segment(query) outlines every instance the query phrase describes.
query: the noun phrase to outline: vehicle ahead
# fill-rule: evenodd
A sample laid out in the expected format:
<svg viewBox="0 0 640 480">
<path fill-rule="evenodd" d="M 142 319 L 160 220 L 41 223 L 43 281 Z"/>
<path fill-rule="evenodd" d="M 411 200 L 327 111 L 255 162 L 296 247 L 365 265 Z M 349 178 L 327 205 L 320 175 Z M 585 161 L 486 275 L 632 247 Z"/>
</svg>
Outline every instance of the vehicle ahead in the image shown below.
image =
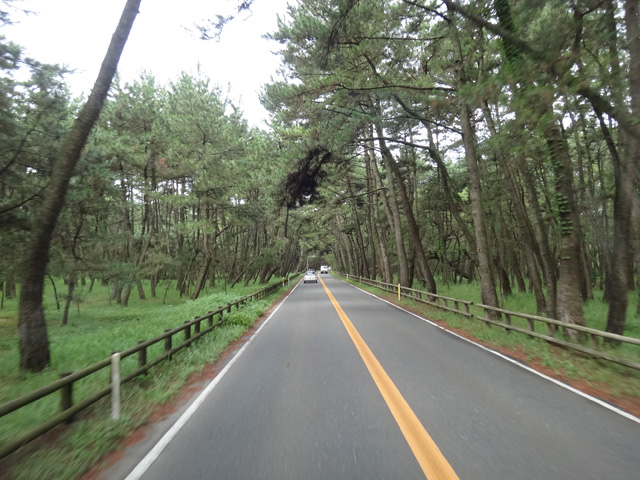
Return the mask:
<svg viewBox="0 0 640 480">
<path fill-rule="evenodd" d="M 303 283 L 317 283 L 317 277 L 315 271 L 310 269 L 305 274 L 303 278 Z"/>
<path fill-rule="evenodd" d="M 320 267 L 320 274 L 328 274 L 330 270 L 330 267 L 324 265 Z"/>
</svg>

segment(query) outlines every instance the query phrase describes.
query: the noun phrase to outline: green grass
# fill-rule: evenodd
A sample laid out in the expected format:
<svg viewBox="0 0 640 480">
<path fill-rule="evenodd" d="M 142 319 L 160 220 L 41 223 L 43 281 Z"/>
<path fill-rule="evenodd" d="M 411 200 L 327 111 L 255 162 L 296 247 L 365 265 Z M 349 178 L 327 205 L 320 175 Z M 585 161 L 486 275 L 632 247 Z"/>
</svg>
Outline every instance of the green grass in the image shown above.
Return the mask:
<svg viewBox="0 0 640 480">
<path fill-rule="evenodd" d="M 61 326 L 62 312 L 56 309 L 52 288 L 49 284 L 44 299 L 51 351 L 51 365 L 41 373 L 32 374 L 19 371 L 17 327 L 17 300 L 5 300 L 4 310 L 0 310 L 0 389 L 0 403 L 4 403 L 57 380 L 62 372 L 74 371 L 106 358 L 115 350 L 121 351 L 133 346 L 140 340 L 147 340 L 196 317 L 263 288 L 259 285 L 223 290 L 203 292 L 199 300 L 180 299 L 172 287 L 168 292 L 167 302 L 163 304 L 164 287 L 159 285 L 157 299 L 139 300 L 134 290 L 127 308 L 109 301 L 109 288 L 96 285 L 92 294 L 84 293 L 79 313 L 75 304 L 70 313 L 68 326 Z M 271 297 L 250 303 L 228 315 L 225 323 L 178 353 L 170 360 L 152 368 L 149 375 L 135 379 L 124 386 L 122 393 L 122 418 L 116 422 L 110 420 L 109 396 L 82 414 L 71 426 L 55 429 L 56 442 L 37 440 L 4 461 L 11 466 L 11 475 L 15 480 L 45 478 L 68 479 L 76 478 L 101 457 L 117 446 L 119 440 L 136 427 L 146 422 L 154 405 L 159 405 L 172 399 L 192 373 L 200 373 L 206 363 L 215 361 L 230 343 L 241 336 L 252 323 L 263 314 L 282 291 L 278 290 Z M 2 418 L 0 422 L 0 445 L 28 431 L 49 418 L 59 410 L 59 395 L 55 393 Z M 74 384 L 73 397 L 76 402 L 107 386 L 109 381 L 109 369 L 104 369 Z M 123 374 L 135 370 L 137 358 L 132 356 L 122 361 Z M 148 349 L 148 360 L 160 355 L 164 347 L 161 343 Z M 174 345 L 182 341 L 182 336 L 175 336 Z"/>
<path fill-rule="evenodd" d="M 460 331 L 493 348 L 524 354 L 528 362 L 538 364 L 551 369 L 565 378 L 588 384 L 596 389 L 602 390 L 616 397 L 628 397 L 640 399 L 640 372 L 617 364 L 556 347 L 545 341 L 515 332 L 509 332 L 497 326 L 491 326 L 475 318 L 469 318 L 429 306 L 404 297 L 398 300 L 396 295 L 350 280 L 353 284 L 415 311 L 430 319 L 444 322 L 448 328 Z M 605 330 L 608 305 L 602 301 L 602 292 L 594 292 L 595 299 L 586 303 L 583 308 L 587 327 Z M 438 284 L 438 295 L 481 303 L 479 285 L 475 283 L 464 283 L 455 285 Z M 504 309 L 522 313 L 536 314 L 535 298 L 531 294 L 516 292 L 504 300 Z M 637 298 L 637 293 L 630 293 L 625 335 L 640 338 L 640 318 L 635 313 Z M 618 347 L 601 346 L 606 353 L 638 363 L 640 362 L 640 347 L 624 344 Z M 512 325 L 528 329 L 528 324 L 526 320 L 512 317 Z M 546 325 L 541 322 L 535 322 L 535 332 L 547 334 Z M 470 311 L 475 315 L 484 316 L 484 311 L 473 306 Z M 426 290 L 420 286 L 414 285 L 415 290 Z M 564 338 L 559 330 L 555 337 Z"/>
<path fill-rule="evenodd" d="M 608 304 L 602 300 L 603 292 L 599 290 L 594 290 L 594 299 L 583 304 L 583 311 L 587 327 L 605 331 L 608 309 Z M 438 294 L 467 300 L 477 303 L 481 303 L 480 288 L 477 283 L 466 283 L 460 284 L 438 285 Z M 504 309 L 522 313 L 536 314 L 536 303 L 533 294 L 514 291 L 512 295 L 499 299 Z M 640 339 L 640 317 L 636 313 L 638 298 L 638 292 L 629 292 L 628 297 L 628 305 L 625 335 Z M 413 288 L 421 288 L 417 286 Z"/>
<path fill-rule="evenodd" d="M 594 299 L 583 304 L 583 310 L 586 326 L 601 331 L 605 331 L 608 311 L 608 304 L 602 300 L 603 292 L 596 289 L 594 293 Z M 515 292 L 510 296 L 500 299 L 504 309 L 511 311 L 536 315 L 536 302 L 532 294 L 519 292 Z M 479 285 L 475 284 L 465 284 L 461 285 L 444 285 L 439 288 L 439 294 L 457 298 L 468 299 L 476 303 L 480 303 Z M 627 315 L 624 335 L 629 337 L 640 338 L 640 316 L 636 315 L 637 297 L 637 292 L 629 292 Z M 640 363 L 640 347 L 628 344 L 623 344 L 614 348 L 604 345 L 600 338 L 601 349 L 611 355 L 637 363 Z M 529 330 L 529 323 L 524 319 L 511 316 L 512 325 Z M 535 332 L 548 335 L 547 325 L 542 322 L 534 322 Z M 477 315 L 486 316 L 481 309 L 476 308 L 471 311 Z M 555 338 L 563 339 L 562 331 L 558 329 L 555 334 Z M 583 344 L 591 349 L 590 339 L 586 338 Z M 521 334 L 511 334 L 517 336 Z"/>
</svg>

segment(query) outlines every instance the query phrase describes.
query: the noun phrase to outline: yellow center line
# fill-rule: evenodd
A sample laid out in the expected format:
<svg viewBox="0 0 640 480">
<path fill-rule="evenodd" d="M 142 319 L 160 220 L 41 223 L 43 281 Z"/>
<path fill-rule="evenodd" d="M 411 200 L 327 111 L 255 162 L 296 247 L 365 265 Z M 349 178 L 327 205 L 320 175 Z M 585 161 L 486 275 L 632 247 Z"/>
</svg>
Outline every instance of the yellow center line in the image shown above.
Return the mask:
<svg viewBox="0 0 640 480">
<path fill-rule="evenodd" d="M 387 405 L 406 439 L 425 475 L 428 480 L 459 480 L 459 478 L 434 442 L 386 372 L 371 351 L 334 297 L 322 279 L 318 277 L 332 303 L 376 384 Z"/>
</svg>

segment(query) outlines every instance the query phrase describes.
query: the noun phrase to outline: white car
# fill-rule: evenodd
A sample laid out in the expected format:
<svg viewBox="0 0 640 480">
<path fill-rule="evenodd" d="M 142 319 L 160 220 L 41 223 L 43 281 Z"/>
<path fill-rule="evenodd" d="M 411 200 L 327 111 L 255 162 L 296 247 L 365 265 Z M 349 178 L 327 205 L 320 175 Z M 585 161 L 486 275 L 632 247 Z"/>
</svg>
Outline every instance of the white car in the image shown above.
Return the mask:
<svg viewBox="0 0 640 480">
<path fill-rule="evenodd" d="M 318 280 L 316 274 L 314 270 L 308 270 L 305 274 L 303 278 L 303 283 L 317 283 Z"/>
<path fill-rule="evenodd" d="M 324 266 L 324 265 L 320 267 L 320 274 L 328 274 L 330 269 L 330 267 L 328 266 Z"/>
</svg>

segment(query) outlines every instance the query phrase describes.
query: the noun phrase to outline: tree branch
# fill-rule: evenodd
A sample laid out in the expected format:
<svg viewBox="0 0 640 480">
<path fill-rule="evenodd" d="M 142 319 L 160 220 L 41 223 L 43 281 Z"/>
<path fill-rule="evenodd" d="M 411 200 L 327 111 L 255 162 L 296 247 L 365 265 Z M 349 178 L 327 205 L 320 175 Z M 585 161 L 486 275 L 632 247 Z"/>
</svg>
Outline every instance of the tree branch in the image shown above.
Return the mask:
<svg viewBox="0 0 640 480">
<path fill-rule="evenodd" d="M 452 0 L 442 0 L 450 10 L 458 12 L 466 18 L 494 33 L 515 46 L 523 53 L 540 63 L 541 69 L 554 77 L 558 84 L 568 88 L 589 101 L 593 107 L 605 113 L 617 121 L 622 129 L 630 135 L 636 137 L 640 135 L 635 127 L 635 123 L 623 106 L 616 106 L 593 89 L 584 81 L 571 74 L 569 70 L 570 66 L 561 63 L 555 59 L 549 58 L 546 53 L 536 50 L 528 43 L 505 29 L 471 12 L 465 7 Z"/>
</svg>

